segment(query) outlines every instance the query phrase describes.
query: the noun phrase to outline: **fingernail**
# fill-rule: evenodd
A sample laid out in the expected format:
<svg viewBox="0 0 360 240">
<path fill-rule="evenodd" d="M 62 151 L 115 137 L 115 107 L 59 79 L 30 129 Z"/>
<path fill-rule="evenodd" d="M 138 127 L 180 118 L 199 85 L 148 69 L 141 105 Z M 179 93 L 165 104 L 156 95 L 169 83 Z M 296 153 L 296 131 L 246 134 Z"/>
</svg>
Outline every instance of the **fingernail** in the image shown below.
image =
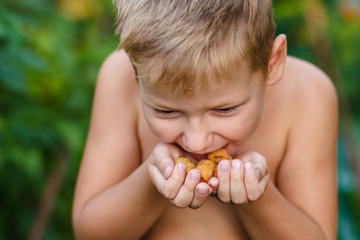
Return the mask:
<svg viewBox="0 0 360 240">
<path fill-rule="evenodd" d="M 177 164 L 179 170 L 182 171 L 186 171 L 186 165 L 183 163 L 181 162 Z"/>
<path fill-rule="evenodd" d="M 237 171 L 241 169 L 241 166 L 242 164 L 240 160 L 233 160 L 231 163 L 232 169 Z"/>
<path fill-rule="evenodd" d="M 200 173 L 197 171 L 192 171 L 191 174 L 191 176 L 190 176 L 193 181 L 199 181 L 200 179 Z"/>
<path fill-rule="evenodd" d="M 230 166 L 229 165 L 229 161 L 222 161 L 220 164 L 220 170 L 225 173 L 229 171 Z"/>
<path fill-rule="evenodd" d="M 250 172 L 252 169 L 252 164 L 250 162 L 246 162 L 248 163 L 245 163 L 245 172 Z"/>
<path fill-rule="evenodd" d="M 169 174 L 171 170 L 171 165 L 167 165 L 164 170 L 163 173 L 164 177 L 166 178 Z"/>
<path fill-rule="evenodd" d="M 198 192 L 198 194 L 203 196 L 208 194 L 208 190 L 206 189 L 199 188 L 197 192 Z"/>
<path fill-rule="evenodd" d="M 210 178 L 210 180 L 208 182 L 209 185 L 213 188 L 217 187 L 219 184 L 218 180 L 215 178 Z"/>
<path fill-rule="evenodd" d="M 260 178 L 260 171 L 257 169 L 255 169 L 256 174 L 258 181 Z"/>
</svg>

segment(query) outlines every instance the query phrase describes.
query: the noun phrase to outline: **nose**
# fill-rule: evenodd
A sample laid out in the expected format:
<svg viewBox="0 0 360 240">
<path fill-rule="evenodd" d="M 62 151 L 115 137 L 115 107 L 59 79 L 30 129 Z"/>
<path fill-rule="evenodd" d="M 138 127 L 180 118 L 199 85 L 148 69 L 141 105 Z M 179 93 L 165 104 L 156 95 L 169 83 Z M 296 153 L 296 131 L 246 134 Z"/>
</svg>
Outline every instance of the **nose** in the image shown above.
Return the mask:
<svg viewBox="0 0 360 240">
<path fill-rule="evenodd" d="M 184 146 L 183 146 L 187 151 L 195 153 L 203 153 L 212 146 L 213 142 L 213 135 L 209 126 L 203 122 L 198 120 L 192 120 L 194 121 L 189 121 L 188 123 L 183 130 L 182 141 Z"/>
</svg>

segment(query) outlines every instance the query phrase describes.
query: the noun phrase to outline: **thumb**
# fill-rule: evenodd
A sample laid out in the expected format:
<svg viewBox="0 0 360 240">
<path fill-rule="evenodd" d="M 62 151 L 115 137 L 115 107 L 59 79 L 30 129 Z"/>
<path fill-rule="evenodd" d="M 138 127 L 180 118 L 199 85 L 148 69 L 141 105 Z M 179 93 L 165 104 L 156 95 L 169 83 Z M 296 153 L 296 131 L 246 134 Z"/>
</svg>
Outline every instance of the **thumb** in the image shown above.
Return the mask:
<svg viewBox="0 0 360 240">
<path fill-rule="evenodd" d="M 159 171 L 163 176 L 166 180 L 167 179 L 169 178 L 175 165 L 174 160 L 180 157 L 181 155 L 181 150 L 176 146 L 172 144 L 164 143 L 159 143 L 154 149 L 151 156 L 152 160 L 152 164 L 157 167 Z"/>
</svg>

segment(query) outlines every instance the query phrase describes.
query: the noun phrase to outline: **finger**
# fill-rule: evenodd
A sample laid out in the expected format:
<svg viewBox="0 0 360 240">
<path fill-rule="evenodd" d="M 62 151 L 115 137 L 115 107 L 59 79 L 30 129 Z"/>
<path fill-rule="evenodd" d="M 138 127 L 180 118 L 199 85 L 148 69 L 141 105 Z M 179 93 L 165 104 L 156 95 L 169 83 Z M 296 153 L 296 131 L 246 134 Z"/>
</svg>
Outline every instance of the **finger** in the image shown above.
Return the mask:
<svg viewBox="0 0 360 240">
<path fill-rule="evenodd" d="M 168 179 L 171 175 L 174 168 L 175 163 L 174 163 L 173 159 L 169 158 L 162 158 L 160 162 L 160 159 L 158 165 L 159 170 L 164 178 L 164 179 Z"/>
<path fill-rule="evenodd" d="M 209 186 L 214 190 L 212 191 L 217 191 L 219 185 L 219 181 L 218 178 L 214 177 L 210 178 L 208 182 L 207 182 Z"/>
<path fill-rule="evenodd" d="M 210 195 L 213 197 L 217 197 L 217 192 L 219 184 L 219 182 L 218 178 L 214 177 L 213 177 L 209 179 L 208 184 L 212 190 L 211 191 Z"/>
<path fill-rule="evenodd" d="M 164 184 L 161 193 L 168 199 L 174 199 L 179 191 L 184 182 L 186 174 L 186 166 L 184 163 L 180 162 L 181 163 L 176 164 L 172 173 L 168 180 Z"/>
<path fill-rule="evenodd" d="M 244 204 L 248 202 L 246 191 L 244 183 L 244 169 L 242 161 L 237 159 L 233 159 L 231 163 L 231 167 L 230 186 L 230 192 L 231 202 L 235 204 Z"/>
<path fill-rule="evenodd" d="M 149 175 L 154 185 L 155 186 L 156 186 L 159 192 L 162 193 L 166 182 L 166 179 L 164 179 L 163 175 L 160 171 L 159 168 L 150 162 L 148 165 L 148 169 Z"/>
<path fill-rule="evenodd" d="M 254 201 L 259 199 L 263 194 L 263 190 L 260 186 L 259 182 L 258 182 L 254 167 L 252 163 L 251 162 L 247 162 L 244 164 L 245 168 L 245 177 L 244 179 L 247 196 L 248 200 L 250 201 Z"/>
<path fill-rule="evenodd" d="M 267 166 L 265 157 L 258 153 L 254 151 L 248 151 L 241 154 L 239 159 L 240 159 L 244 162 L 242 163 L 251 162 L 254 166 L 256 175 L 258 180 L 262 179 L 268 172 L 268 166 Z"/>
<path fill-rule="evenodd" d="M 251 162 L 253 163 L 258 162 L 262 162 L 266 163 L 266 159 L 262 155 L 257 152 L 253 151 L 248 151 L 241 153 L 237 158 L 242 160 L 244 164 L 246 162 Z"/>
<path fill-rule="evenodd" d="M 219 185 L 217 193 L 218 197 L 219 200 L 225 203 L 229 203 L 231 199 L 230 196 L 230 161 L 226 160 L 221 160 L 218 166 L 218 173 Z"/>
<path fill-rule="evenodd" d="M 212 193 L 213 189 L 207 184 L 203 182 L 200 182 L 196 187 L 195 191 L 195 195 L 193 200 L 190 206 L 190 208 L 196 209 L 202 206 L 206 201 L 208 196 Z"/>
<path fill-rule="evenodd" d="M 255 170 L 256 176 L 259 182 L 268 172 L 268 168 L 266 164 L 262 162 L 257 162 L 253 163 L 253 165 Z"/>
<path fill-rule="evenodd" d="M 260 181 L 259 183 L 261 188 L 264 193 L 268 185 L 270 179 L 270 175 L 268 172 Z"/>
<path fill-rule="evenodd" d="M 159 143 L 154 149 L 152 153 L 153 164 L 157 166 L 159 170 L 163 175 L 165 179 L 168 179 L 170 176 L 174 167 L 174 159 L 177 159 L 181 154 L 181 150 L 176 146 L 172 144 L 163 143 Z"/>
<path fill-rule="evenodd" d="M 185 182 L 181 187 L 178 193 L 175 198 L 171 201 L 174 205 L 180 208 L 184 208 L 190 206 L 191 202 L 193 201 L 195 189 L 196 185 L 200 182 L 200 178 L 201 174 L 199 170 L 198 169 L 194 169 L 190 171 L 185 180 Z"/>
</svg>

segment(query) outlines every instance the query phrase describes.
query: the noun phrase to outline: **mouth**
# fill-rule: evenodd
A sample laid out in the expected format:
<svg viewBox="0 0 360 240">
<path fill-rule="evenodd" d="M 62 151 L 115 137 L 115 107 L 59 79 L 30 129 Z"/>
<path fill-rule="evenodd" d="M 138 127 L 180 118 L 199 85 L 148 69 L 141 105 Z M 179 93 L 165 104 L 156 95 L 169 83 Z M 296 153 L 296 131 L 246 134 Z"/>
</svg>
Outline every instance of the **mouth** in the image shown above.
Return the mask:
<svg viewBox="0 0 360 240">
<path fill-rule="evenodd" d="M 207 159 L 207 154 L 202 154 L 190 153 L 190 152 L 188 153 L 191 157 L 192 158 L 197 161 L 200 161 L 204 159 Z"/>
<path fill-rule="evenodd" d="M 195 164 L 196 164 L 202 160 L 207 159 L 208 159 L 208 154 L 216 150 L 218 150 L 216 149 L 215 149 L 211 151 L 203 153 L 195 153 L 187 151 L 183 148 L 180 146 L 179 146 L 184 152 L 184 157 L 189 158 L 189 160 Z M 223 148 L 226 149 L 227 145 L 224 146 L 219 148 L 218 149 Z"/>
</svg>

